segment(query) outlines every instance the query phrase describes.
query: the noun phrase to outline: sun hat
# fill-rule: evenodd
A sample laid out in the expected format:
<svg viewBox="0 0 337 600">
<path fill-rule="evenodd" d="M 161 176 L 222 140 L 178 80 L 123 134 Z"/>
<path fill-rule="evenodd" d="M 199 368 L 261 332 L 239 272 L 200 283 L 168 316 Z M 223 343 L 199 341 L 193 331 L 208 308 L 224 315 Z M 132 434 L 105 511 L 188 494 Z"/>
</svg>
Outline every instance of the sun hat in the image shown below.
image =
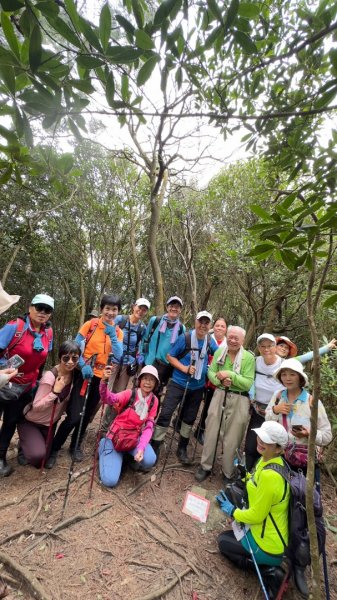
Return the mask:
<svg viewBox="0 0 337 600">
<path fill-rule="evenodd" d="M 201 311 L 197 313 L 196 319 L 199 320 L 204 317 L 208 318 L 211 322 L 212 320 L 212 314 L 211 314 L 207 311 Z"/>
<path fill-rule="evenodd" d="M 139 298 L 135 301 L 135 305 L 140 306 L 146 306 L 149 310 L 151 305 L 150 302 L 146 298 Z"/>
<path fill-rule="evenodd" d="M 5 291 L 0 282 L 0 314 L 4 313 L 5 311 L 11 307 L 11 306 L 19 301 L 20 297 L 19 295 L 11 295 L 6 292 Z"/>
<path fill-rule="evenodd" d="M 183 304 L 183 303 L 180 297 L 176 296 L 172 296 L 167 300 L 166 305 L 167 307 L 170 304 L 177 302 L 178 303 L 181 305 L 182 308 Z"/>
<path fill-rule="evenodd" d="M 149 374 L 156 378 L 159 384 L 159 377 L 157 369 L 154 366 L 150 365 L 145 365 L 140 372 L 138 377 L 140 378 L 142 376 L 146 374 Z"/>
<path fill-rule="evenodd" d="M 257 339 L 257 344 L 258 344 L 264 339 L 266 339 L 273 342 L 276 346 L 276 341 L 275 337 L 271 334 L 267 333 L 262 333 Z"/>
<path fill-rule="evenodd" d="M 288 357 L 291 358 L 295 357 L 297 355 L 298 351 L 296 344 L 291 341 L 288 337 L 284 336 L 279 336 L 277 337 L 276 338 L 276 344 L 283 343 L 281 342 L 286 343 L 289 348 L 289 352 Z"/>
<path fill-rule="evenodd" d="M 274 421 L 265 421 L 260 428 L 253 428 L 253 429 L 259 437 L 261 441 L 267 444 L 277 444 L 283 448 L 287 447 L 288 441 L 288 434 L 285 428 L 281 424 Z"/>
<path fill-rule="evenodd" d="M 46 294 L 38 294 L 36 295 L 35 295 L 30 304 L 33 305 L 39 304 L 43 304 L 48 306 L 54 310 L 54 299 L 50 296 Z"/>
<path fill-rule="evenodd" d="M 278 368 L 273 374 L 274 378 L 281 383 L 282 383 L 280 376 L 281 375 L 281 371 L 285 369 L 289 369 L 294 371 L 298 373 L 302 379 L 302 385 L 304 386 L 308 384 L 308 377 L 304 370 L 303 366 L 298 360 L 294 358 L 285 359 Z"/>
</svg>

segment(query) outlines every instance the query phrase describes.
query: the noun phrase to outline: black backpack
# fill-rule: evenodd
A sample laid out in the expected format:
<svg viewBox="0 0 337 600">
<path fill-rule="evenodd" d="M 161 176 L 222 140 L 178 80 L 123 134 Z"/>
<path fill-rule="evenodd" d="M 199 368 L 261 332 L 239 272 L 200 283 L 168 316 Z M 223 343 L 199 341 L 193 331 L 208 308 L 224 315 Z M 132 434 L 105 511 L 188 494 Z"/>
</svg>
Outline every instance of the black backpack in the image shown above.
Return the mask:
<svg viewBox="0 0 337 600">
<path fill-rule="evenodd" d="M 154 332 L 157 328 L 162 318 L 161 316 L 156 316 L 153 321 L 151 327 L 151 328 L 146 339 L 144 339 L 143 346 L 145 355 L 148 351 L 149 344 L 151 340 L 152 336 Z M 183 333 L 183 326 L 181 322 L 180 324 L 177 338 L 179 336 Z M 159 343 L 160 335 L 158 335 L 157 345 L 156 350 L 156 354 L 157 352 Z"/>
<path fill-rule="evenodd" d="M 302 472 L 296 472 L 291 469 L 285 461 L 283 466 L 273 463 L 266 465 L 263 469 L 270 469 L 280 474 L 285 480 L 285 497 L 287 483 L 289 484 L 291 493 L 289 504 L 289 539 L 287 545 L 271 513 L 268 514 L 266 518 L 270 518 L 285 548 L 285 553 L 291 562 L 303 568 L 309 565 L 311 561 L 310 554 L 309 532 L 308 529 L 306 507 L 306 479 Z M 317 489 L 314 487 L 313 501 L 319 552 L 321 554 L 325 548 L 326 532 L 323 517 L 323 510 L 321 497 Z"/>
<path fill-rule="evenodd" d="M 191 343 L 191 333 L 186 331 L 185 336 L 185 349 L 176 357 L 179 361 L 180 360 L 186 356 L 192 350 L 196 351 L 200 353 L 200 352 L 199 348 L 192 348 Z M 211 339 L 211 335 L 207 333 L 207 343 L 206 352 L 207 356 L 209 354 Z"/>
<path fill-rule="evenodd" d="M 143 322 L 139 323 L 139 324 L 136 332 L 137 336 L 136 346 L 137 348 L 142 338 L 143 333 L 145 329 L 145 326 Z M 123 315 L 122 318 L 118 324 L 118 327 L 122 330 L 124 329 L 129 319 L 128 317 Z"/>
</svg>

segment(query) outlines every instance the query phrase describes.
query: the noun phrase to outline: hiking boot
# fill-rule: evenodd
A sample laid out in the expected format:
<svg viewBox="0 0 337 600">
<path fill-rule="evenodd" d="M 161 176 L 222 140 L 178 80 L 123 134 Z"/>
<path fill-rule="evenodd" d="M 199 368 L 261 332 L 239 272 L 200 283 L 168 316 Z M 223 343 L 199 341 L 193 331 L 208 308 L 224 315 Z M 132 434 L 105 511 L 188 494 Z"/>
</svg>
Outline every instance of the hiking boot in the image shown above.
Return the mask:
<svg viewBox="0 0 337 600">
<path fill-rule="evenodd" d="M 300 593 L 304 598 L 308 598 L 309 596 L 309 592 L 307 583 L 305 575 L 305 568 L 295 565 L 294 564 L 293 570 L 294 580 L 297 588 Z"/>
<path fill-rule="evenodd" d="M 28 460 L 24 454 L 22 449 L 21 446 L 18 446 L 18 448 L 17 461 L 20 466 L 27 466 L 28 464 Z"/>
<path fill-rule="evenodd" d="M 6 477 L 13 473 L 14 469 L 9 465 L 8 464 L 5 458 L 1 459 L 0 460 L 0 477 Z"/>
<path fill-rule="evenodd" d="M 84 454 L 80 446 L 76 447 L 78 448 L 69 448 L 69 452 L 75 463 L 76 462 L 82 462 L 84 459 Z"/>
<path fill-rule="evenodd" d="M 182 436 L 180 436 L 177 450 L 176 454 L 178 458 L 179 461 L 183 464 L 188 465 L 192 464 L 192 462 L 187 453 L 187 446 L 189 442 L 189 438 L 186 438 Z"/>
<path fill-rule="evenodd" d="M 158 462 L 160 454 L 161 444 L 162 446 L 162 441 L 152 439 L 150 443 L 154 452 L 155 452 L 157 458 L 156 459 L 156 463 Z"/>
<path fill-rule="evenodd" d="M 195 473 L 195 478 L 199 483 L 203 482 L 206 478 L 210 476 L 211 472 L 211 471 L 203 469 L 201 465 L 200 464 L 196 472 Z"/>
<path fill-rule="evenodd" d="M 204 445 L 204 441 L 205 437 L 204 430 L 200 429 L 196 429 L 198 430 L 195 430 L 194 435 L 195 438 L 200 445 Z"/>
<path fill-rule="evenodd" d="M 45 463 L 44 467 L 47 469 L 51 469 L 55 466 L 57 459 L 58 452 L 56 451 L 52 451 L 54 452 L 51 452 L 48 458 Z"/>
<path fill-rule="evenodd" d="M 261 565 L 260 569 L 268 594 L 269 600 L 275 600 L 280 590 L 281 586 L 287 577 L 288 575 L 281 567 Z"/>
</svg>

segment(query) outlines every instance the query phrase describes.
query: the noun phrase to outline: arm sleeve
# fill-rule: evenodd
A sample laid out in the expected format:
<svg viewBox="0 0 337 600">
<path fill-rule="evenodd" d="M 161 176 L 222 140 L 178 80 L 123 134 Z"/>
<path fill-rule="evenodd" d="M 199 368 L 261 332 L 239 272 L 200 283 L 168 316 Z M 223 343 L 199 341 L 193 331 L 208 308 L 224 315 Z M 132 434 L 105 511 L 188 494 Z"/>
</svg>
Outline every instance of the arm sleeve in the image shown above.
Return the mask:
<svg viewBox="0 0 337 600">
<path fill-rule="evenodd" d="M 79 345 L 81 351 L 81 355 L 78 362 L 79 367 L 81 368 L 85 365 L 85 361 L 83 357 L 83 354 L 85 346 L 85 337 L 79 332 L 76 336 L 74 341 Z"/>
<path fill-rule="evenodd" d="M 275 487 L 279 482 L 274 476 L 281 477 L 280 475 L 271 471 L 262 471 L 258 483 L 258 488 L 253 506 L 247 509 L 235 509 L 233 516 L 236 521 L 248 524 L 255 524 L 262 523 L 270 511 L 272 506 L 275 502 Z"/>
<path fill-rule="evenodd" d="M 249 352 L 245 356 L 245 360 L 242 361 L 242 366 L 239 374 L 233 371 L 231 374 L 231 379 L 233 383 L 234 388 L 238 388 L 241 392 L 242 391 L 248 392 L 254 382 L 255 372 L 255 360 L 253 356 Z"/>
<path fill-rule="evenodd" d="M 313 351 L 310 351 L 306 353 L 295 357 L 303 364 L 305 364 L 313 359 Z M 330 351 L 330 349 L 328 345 L 326 345 L 319 348 L 319 352 L 320 356 L 322 356 L 326 354 Z"/>
<path fill-rule="evenodd" d="M 109 336 L 111 343 L 112 351 L 116 360 L 118 361 L 122 358 L 123 352 L 123 332 L 119 327 L 115 327 L 114 330 Z M 121 340 L 118 339 L 121 338 Z"/>
<path fill-rule="evenodd" d="M 316 444 L 319 446 L 326 446 L 331 442 L 332 438 L 332 434 L 331 425 L 328 418 L 325 408 L 321 401 L 319 401 L 318 412 L 317 432 L 316 439 Z"/>
<path fill-rule="evenodd" d="M 268 421 L 270 420 L 277 421 L 279 420 L 279 415 L 275 414 L 273 411 L 273 407 L 275 406 L 276 398 L 276 394 L 274 394 L 271 399 L 266 409 L 265 416 L 265 420 Z"/>
<path fill-rule="evenodd" d="M 209 364 L 207 375 L 212 384 L 219 388 L 221 382 L 217 379 L 216 375 L 219 370 L 219 365 L 217 364 L 217 360 L 222 350 L 218 349 L 215 353 L 212 360 L 210 366 Z"/>
<path fill-rule="evenodd" d="M 101 380 L 99 388 L 100 398 L 103 404 L 108 404 L 114 406 L 118 405 L 118 408 L 121 409 L 127 404 L 132 394 L 132 390 L 126 390 L 121 392 L 115 393 L 109 390 L 107 382 Z"/>
<path fill-rule="evenodd" d="M 16 323 L 7 323 L 5 326 L 0 329 L 0 348 L 1 350 L 5 350 L 8 346 L 12 340 L 16 331 Z M 6 359 L 2 358 L 0 362 L 5 363 Z"/>
<path fill-rule="evenodd" d="M 47 371 L 42 377 L 33 401 L 33 406 L 36 411 L 43 410 L 48 406 L 52 405 L 59 396 L 52 391 L 55 381 L 55 377 L 51 371 Z"/>
</svg>

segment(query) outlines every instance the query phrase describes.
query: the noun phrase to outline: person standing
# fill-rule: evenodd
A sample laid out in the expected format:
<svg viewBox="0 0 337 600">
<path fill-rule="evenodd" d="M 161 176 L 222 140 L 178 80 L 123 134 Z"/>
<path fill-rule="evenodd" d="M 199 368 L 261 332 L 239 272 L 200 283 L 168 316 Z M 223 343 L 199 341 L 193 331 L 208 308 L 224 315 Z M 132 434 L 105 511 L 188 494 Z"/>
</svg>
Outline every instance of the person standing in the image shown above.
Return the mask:
<svg viewBox="0 0 337 600">
<path fill-rule="evenodd" d="M 19 372 L 11 381 L 22 386 L 22 393 L 14 400 L 2 403 L 0 407 L 3 411 L 3 421 L 0 433 L 0 477 L 10 476 L 14 469 L 6 462 L 6 455 L 11 440 L 15 432 L 16 426 L 22 415 L 23 409 L 31 400 L 31 390 L 35 387 L 40 373 L 46 361 L 48 353 L 52 349 L 53 333 L 49 319 L 54 311 L 54 299 L 46 294 L 37 294 L 32 300 L 27 314 L 9 322 L 0 331 L 0 342 L 1 364 L 5 362 L 17 353 L 25 362 L 19 367 Z M 2 393 L 6 392 L 4 387 Z"/>
<path fill-rule="evenodd" d="M 254 380 L 255 366 L 254 356 L 248 351 L 244 349 L 245 330 L 238 326 L 229 326 L 227 340 L 227 347 L 218 349 L 215 354 L 208 370 L 209 380 L 217 387 L 213 396 L 206 421 L 205 438 L 200 464 L 194 476 L 198 482 L 204 481 L 211 473 L 216 456 L 218 439 L 222 435 L 222 471 L 226 483 L 231 482 L 235 476 L 235 470 L 234 461 L 236 449 L 240 448 L 249 418 L 250 402 L 248 392 Z"/>
<path fill-rule="evenodd" d="M 192 427 L 197 416 L 203 393 L 206 377 L 209 354 L 213 355 L 217 348 L 216 344 L 209 334 L 212 319 L 212 315 L 206 311 L 200 311 L 197 315 L 195 321 L 195 328 L 184 334 L 180 335 L 167 356 L 167 361 L 173 368 L 172 378 L 169 383 L 159 415 L 151 443 L 158 457 L 160 447 L 166 435 L 171 419 L 176 408 L 184 398 L 184 403 L 180 408 L 180 435 L 177 452 L 178 459 L 184 464 L 189 464 L 190 460 L 187 454 L 187 448 Z"/>
</svg>

